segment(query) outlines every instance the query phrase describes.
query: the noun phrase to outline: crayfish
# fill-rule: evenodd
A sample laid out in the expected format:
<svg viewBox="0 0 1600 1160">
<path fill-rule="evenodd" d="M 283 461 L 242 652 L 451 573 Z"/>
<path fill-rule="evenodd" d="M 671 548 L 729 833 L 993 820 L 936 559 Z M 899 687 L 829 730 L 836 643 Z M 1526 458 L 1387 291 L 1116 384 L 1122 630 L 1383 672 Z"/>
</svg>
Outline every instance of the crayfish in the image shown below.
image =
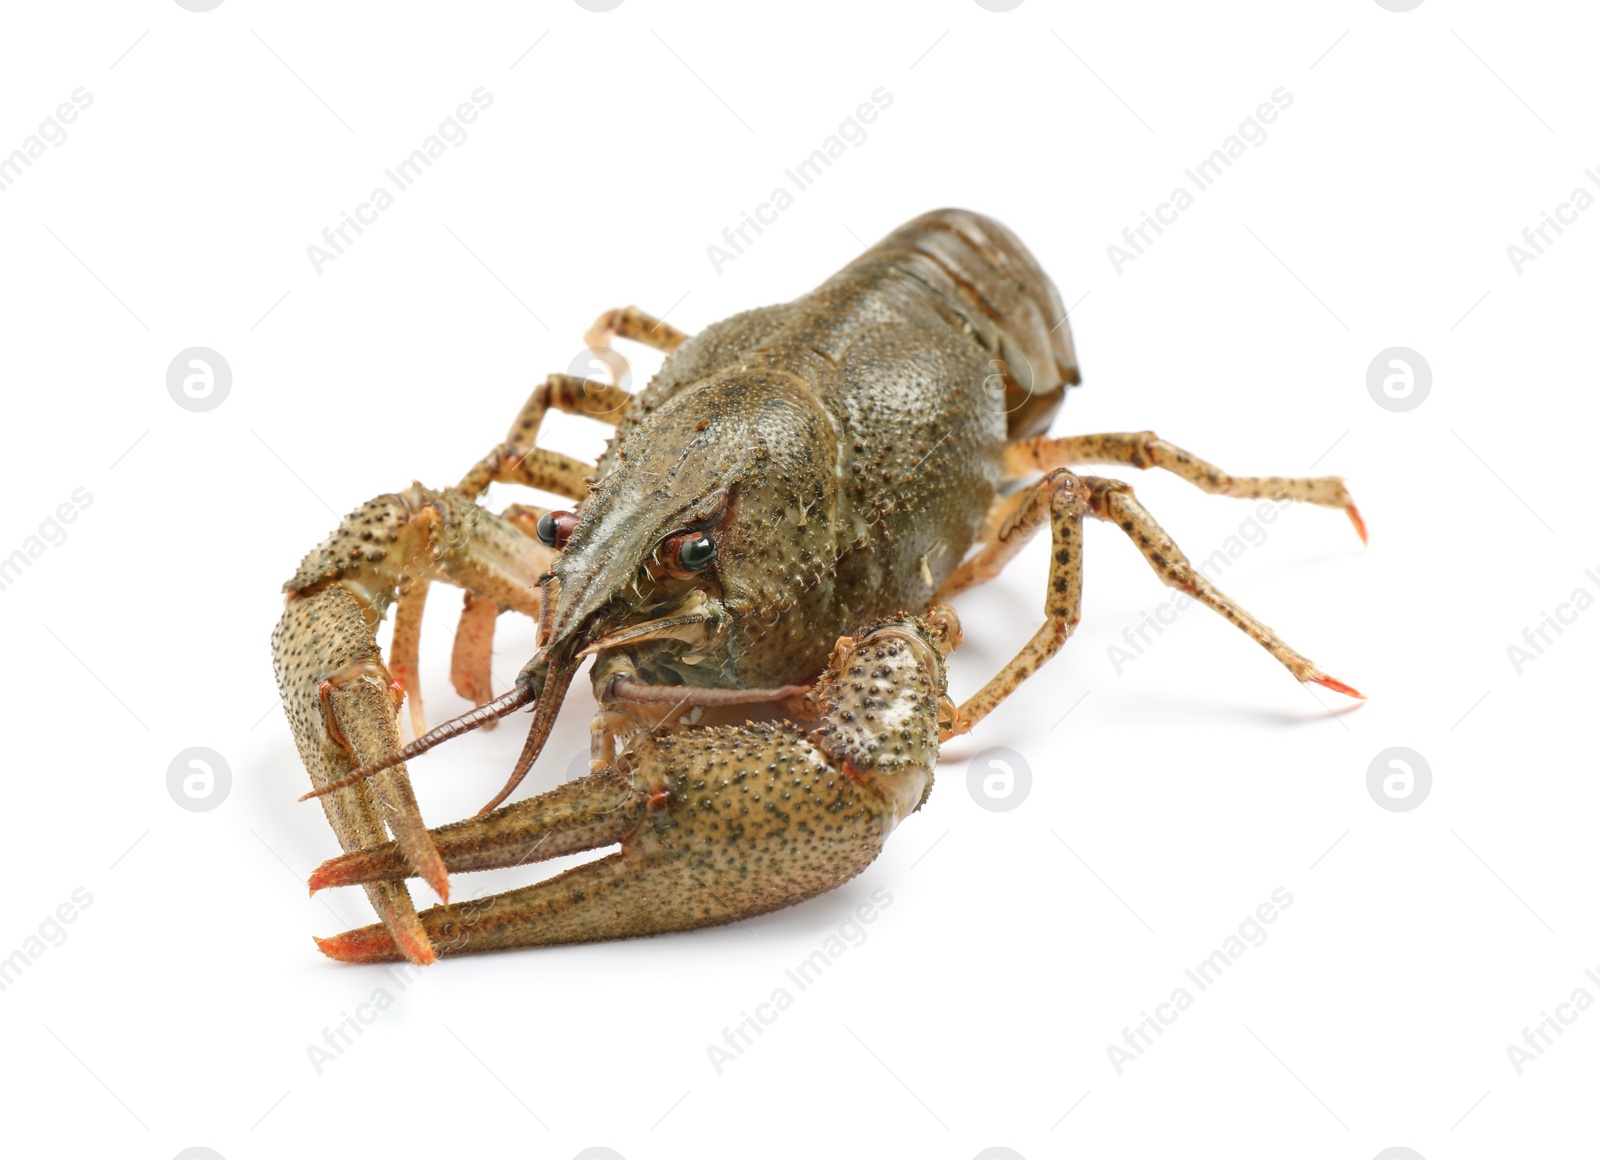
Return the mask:
<svg viewBox="0 0 1600 1160">
<path fill-rule="evenodd" d="M 972 729 L 1061 647 L 1080 619 L 1085 519 L 1120 527 L 1163 581 L 1226 617 L 1300 679 L 1356 697 L 1200 575 L 1123 482 L 1078 471 L 1087 464 L 1164 469 L 1215 495 L 1301 501 L 1344 510 L 1365 540 L 1363 524 L 1340 478 L 1235 477 L 1148 432 L 1052 436 L 1045 434 L 1079 368 L 1059 294 L 1021 242 L 995 220 L 947 209 L 910 221 L 803 298 L 731 317 L 691 337 L 631 307 L 602 315 L 587 341 L 604 354 L 617 337 L 666 351 L 662 369 L 638 395 L 601 380 L 554 374 L 536 387 L 501 442 L 450 489 L 407 488 L 361 506 L 297 570 L 272 642 L 281 695 L 304 763 L 344 853 L 313 873 L 312 888 L 362 884 L 382 923 L 318 941 L 334 959 L 369 961 L 638 936 L 728 923 L 813 897 L 857 875 L 930 792 L 940 741 Z M 959 704 L 947 694 L 945 661 L 961 634 L 948 600 L 992 577 L 1046 526 L 1052 546 L 1040 628 L 1007 665 Z M 532 711 L 527 740 L 505 784 L 477 817 L 431 830 L 422 822 L 405 764 L 442 741 L 521 710 Z M 416 684 L 422 603 L 435 580 L 466 590 L 451 666 L 454 688 L 477 707 L 428 732 Z M 587 776 L 504 806 L 540 753 L 571 682 L 587 661 L 597 704 Z M 527 863 L 613 845 L 620 850 L 522 889 L 451 905 L 449 874 Z M 538 620 L 538 649 L 506 691 L 491 690 L 489 660 L 497 616 L 510 610 Z M 615 426 L 605 453 L 592 465 L 537 445 L 542 421 L 551 408 Z M 478 503 L 492 483 L 521 485 L 571 500 L 570 511 L 516 505 L 497 513 Z M 418 914 L 404 882 L 422 877 L 445 902 Z M 763 703 L 781 718 L 738 722 L 740 707 Z M 392 637 L 386 662 L 374 632 L 393 607 Z M 397 718 L 408 700 L 416 740 L 402 745 Z"/>
</svg>

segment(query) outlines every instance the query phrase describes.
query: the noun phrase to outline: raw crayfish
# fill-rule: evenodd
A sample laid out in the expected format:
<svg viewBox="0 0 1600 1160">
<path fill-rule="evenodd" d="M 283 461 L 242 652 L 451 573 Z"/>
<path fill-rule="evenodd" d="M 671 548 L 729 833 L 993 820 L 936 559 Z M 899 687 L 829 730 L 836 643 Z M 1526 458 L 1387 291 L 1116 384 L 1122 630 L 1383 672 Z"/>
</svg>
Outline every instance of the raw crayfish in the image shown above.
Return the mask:
<svg viewBox="0 0 1600 1160">
<path fill-rule="evenodd" d="M 927 797 L 941 740 L 969 730 L 1061 647 L 1080 617 L 1083 520 L 1107 520 L 1125 531 L 1163 581 L 1224 615 L 1301 679 L 1359 697 L 1288 646 L 1199 574 L 1123 482 L 1073 471 L 1086 463 L 1165 469 L 1216 495 L 1303 501 L 1345 510 L 1365 540 L 1361 519 L 1339 478 L 1234 477 L 1148 432 L 1049 438 L 1044 433 L 1079 371 L 1060 298 L 1033 258 L 1005 226 L 972 213 L 945 209 L 910 221 L 804 298 L 731 317 L 691 338 L 631 307 L 601 316 L 588 341 L 606 356 L 618 336 L 669 352 L 660 372 L 639 395 L 595 380 L 555 374 L 536 387 L 506 437 L 452 489 L 410 488 L 364 504 L 300 565 L 272 642 L 280 690 L 304 762 L 344 850 L 312 875 L 312 888 L 362 884 L 383 922 L 318 942 L 332 958 L 363 961 L 617 938 L 718 925 L 792 904 L 845 882 L 873 861 L 891 829 Z M 994 575 L 1046 524 L 1053 541 L 1042 627 L 992 680 L 957 706 L 945 694 L 945 660 L 960 633 L 946 600 Z M 430 831 L 423 825 L 404 764 L 440 741 L 531 706 L 530 735 L 506 784 L 478 817 Z M 416 684 L 422 600 L 435 579 L 466 589 L 451 671 L 455 688 L 478 708 L 426 733 Z M 549 792 L 502 807 L 539 754 L 574 675 L 590 657 L 596 701 L 590 773 Z M 620 843 L 620 851 L 520 890 L 416 912 L 403 880 L 419 875 L 448 901 L 448 874 L 530 862 Z M 491 696 L 488 665 L 496 616 L 509 609 L 538 619 L 539 648 L 507 692 Z M 617 432 L 596 465 L 535 446 L 542 419 L 551 408 L 613 423 Z M 515 505 L 497 514 L 476 502 L 493 482 L 524 485 L 576 501 L 569 512 Z M 736 706 L 775 704 L 800 721 L 738 722 Z M 374 634 L 392 604 L 396 616 L 387 666 Z M 417 739 L 403 746 L 396 719 L 407 698 Z"/>
</svg>

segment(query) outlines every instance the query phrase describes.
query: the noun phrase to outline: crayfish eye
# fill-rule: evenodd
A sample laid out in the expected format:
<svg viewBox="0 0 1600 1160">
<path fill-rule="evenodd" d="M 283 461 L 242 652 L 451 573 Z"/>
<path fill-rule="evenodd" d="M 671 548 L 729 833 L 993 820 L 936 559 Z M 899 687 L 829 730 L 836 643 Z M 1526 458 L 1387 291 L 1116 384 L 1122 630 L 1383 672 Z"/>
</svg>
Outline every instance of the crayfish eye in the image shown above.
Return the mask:
<svg viewBox="0 0 1600 1160">
<path fill-rule="evenodd" d="M 535 531 L 537 538 L 547 547 L 558 551 L 564 548 L 578 520 L 574 513 L 567 511 L 551 511 L 541 516 L 536 524 Z"/>
<path fill-rule="evenodd" d="M 702 571 L 712 563 L 716 553 L 716 544 L 707 534 L 699 533 L 687 537 L 680 541 L 677 551 L 677 565 L 683 572 L 694 573 Z"/>
</svg>

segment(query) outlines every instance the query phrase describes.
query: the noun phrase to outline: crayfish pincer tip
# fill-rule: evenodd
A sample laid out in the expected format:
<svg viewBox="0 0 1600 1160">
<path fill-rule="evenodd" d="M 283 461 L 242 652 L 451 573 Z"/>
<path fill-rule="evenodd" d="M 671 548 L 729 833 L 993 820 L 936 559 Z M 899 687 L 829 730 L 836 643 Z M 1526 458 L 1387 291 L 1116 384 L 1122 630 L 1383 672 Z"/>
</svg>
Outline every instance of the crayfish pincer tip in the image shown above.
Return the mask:
<svg viewBox="0 0 1600 1160">
<path fill-rule="evenodd" d="M 312 897 L 320 890 L 344 884 L 334 869 L 335 864 L 339 859 L 329 859 L 314 870 L 308 879 L 308 892 Z"/>
<path fill-rule="evenodd" d="M 417 873 L 439 897 L 444 902 L 448 902 L 450 893 L 448 873 L 431 835 L 422 826 L 421 820 L 418 816 L 406 820 L 397 835 L 401 848 L 407 855 Z"/>
<path fill-rule="evenodd" d="M 342 962 L 369 963 L 395 961 L 404 958 L 419 966 L 430 965 L 436 958 L 432 946 L 425 941 L 419 945 L 407 940 L 398 944 L 382 926 L 373 926 L 350 931 L 328 938 L 314 938 L 319 950 L 328 957 Z"/>
</svg>

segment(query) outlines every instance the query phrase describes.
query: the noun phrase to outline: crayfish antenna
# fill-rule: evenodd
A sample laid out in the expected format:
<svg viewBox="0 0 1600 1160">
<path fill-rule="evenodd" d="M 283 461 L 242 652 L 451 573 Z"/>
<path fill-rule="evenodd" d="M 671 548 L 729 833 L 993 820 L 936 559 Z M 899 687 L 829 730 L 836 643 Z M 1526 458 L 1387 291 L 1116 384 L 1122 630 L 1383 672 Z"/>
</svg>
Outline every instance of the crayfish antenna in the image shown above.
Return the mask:
<svg viewBox="0 0 1600 1160">
<path fill-rule="evenodd" d="M 539 690 L 532 724 L 527 738 L 512 772 L 504 786 L 476 815 L 481 817 L 499 807 L 516 789 L 538 757 L 548 738 L 571 681 L 581 663 L 580 659 L 565 659 L 553 665 Z"/>
<path fill-rule="evenodd" d="M 300 801 L 310 800 L 349 786 L 426 752 L 441 743 L 476 729 L 491 721 L 499 719 L 527 705 L 535 699 L 535 690 L 531 684 L 520 681 L 503 695 L 438 726 L 372 764 L 361 767 L 347 776 L 302 795 Z"/>
</svg>

